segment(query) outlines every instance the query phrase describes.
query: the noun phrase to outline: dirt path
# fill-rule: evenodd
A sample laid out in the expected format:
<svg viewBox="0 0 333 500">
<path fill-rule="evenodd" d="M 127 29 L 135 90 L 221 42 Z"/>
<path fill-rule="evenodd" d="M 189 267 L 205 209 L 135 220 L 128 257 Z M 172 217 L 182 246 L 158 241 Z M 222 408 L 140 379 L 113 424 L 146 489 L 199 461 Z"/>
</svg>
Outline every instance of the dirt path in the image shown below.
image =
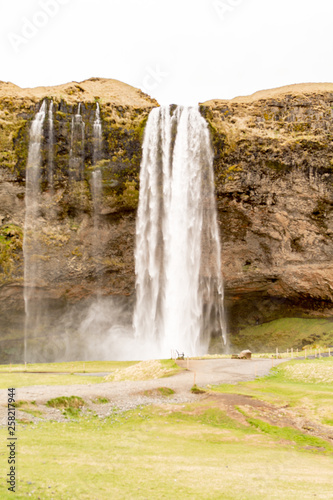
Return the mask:
<svg viewBox="0 0 333 500">
<path fill-rule="evenodd" d="M 241 360 L 221 359 L 212 360 L 190 360 L 187 367 L 187 361 L 179 361 L 178 365 L 189 369 L 171 377 L 142 381 L 125 381 L 83 385 L 79 383 L 71 385 L 57 386 L 33 386 L 17 388 L 16 399 L 22 401 L 32 401 L 36 402 L 35 408 L 43 412 L 43 418 L 60 421 L 64 419 L 62 412 L 56 409 L 46 407 L 45 403 L 50 399 L 62 396 L 79 396 L 85 400 L 88 409 L 92 410 L 100 416 L 108 416 L 116 408 L 121 411 L 132 409 L 138 406 L 147 404 L 165 402 L 165 398 L 157 394 L 145 395 L 144 391 L 155 389 L 162 386 L 166 386 L 174 390 L 175 394 L 167 399 L 169 403 L 183 403 L 197 400 L 198 396 L 189 392 L 194 383 L 201 387 L 223 383 L 233 383 L 252 380 L 257 376 L 267 375 L 272 366 L 272 360 L 264 359 Z M 0 424 L 4 426 L 6 419 L 6 408 L 1 405 L 0 410 Z M 93 400 L 99 397 L 107 398 L 110 402 L 106 404 L 94 404 Z M 0 399 L 5 403 L 7 399 L 7 390 L 0 390 Z M 286 360 L 273 360 L 275 366 Z M 18 418 L 22 414 L 28 416 L 26 412 L 18 410 Z M 39 418 L 28 415 L 33 422 Z"/>
</svg>

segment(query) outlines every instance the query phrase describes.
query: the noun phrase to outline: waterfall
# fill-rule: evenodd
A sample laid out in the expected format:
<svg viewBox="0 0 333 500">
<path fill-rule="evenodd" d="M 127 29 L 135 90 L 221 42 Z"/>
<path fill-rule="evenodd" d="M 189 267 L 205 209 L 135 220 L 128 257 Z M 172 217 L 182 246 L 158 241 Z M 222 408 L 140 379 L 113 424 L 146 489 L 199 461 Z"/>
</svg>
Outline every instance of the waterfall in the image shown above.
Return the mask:
<svg viewBox="0 0 333 500">
<path fill-rule="evenodd" d="M 43 133 L 43 128 L 46 112 L 46 103 L 44 100 L 39 111 L 36 115 L 31 125 L 30 133 L 28 159 L 26 169 L 25 217 L 23 249 L 24 259 L 24 292 L 25 314 L 24 353 L 24 361 L 27 362 L 27 339 L 28 333 L 31 329 L 35 329 L 32 323 L 35 319 L 32 309 L 32 299 L 35 292 L 38 276 L 39 267 L 38 260 L 38 241 L 40 225 L 39 217 L 40 191 L 41 144 Z"/>
<path fill-rule="evenodd" d="M 100 109 L 98 101 L 97 104 L 96 109 L 95 120 L 93 126 L 93 139 L 94 143 L 93 154 L 93 164 L 96 165 L 101 158 L 102 142 L 102 126 L 100 116 Z"/>
<path fill-rule="evenodd" d="M 226 340 L 223 305 L 223 289 L 220 260 L 221 255 L 214 194 L 213 155 L 207 123 L 196 108 L 177 107 L 173 113 L 168 106 L 151 110 L 145 132 L 140 178 L 140 190 L 137 220 L 135 261 L 136 271 L 136 302 L 133 323 L 136 338 L 146 345 L 153 356 L 169 357 L 171 350 L 184 351 L 186 355 L 204 354 L 208 349 L 211 333 L 221 332 L 224 344 Z"/>
<path fill-rule="evenodd" d="M 102 177 L 101 170 L 97 169 L 92 174 L 92 190 L 91 188 L 93 207 L 93 222 L 94 226 L 93 235 L 93 242 L 92 246 L 93 250 L 93 259 L 95 263 L 96 283 L 98 296 L 100 292 L 100 257 L 99 224 L 99 219 L 102 197 Z M 96 165 L 101 158 L 102 144 L 102 126 L 100 116 L 100 110 L 99 103 L 97 102 L 94 122 L 93 127 L 93 165 Z"/>
<path fill-rule="evenodd" d="M 48 117 L 49 136 L 48 145 L 48 181 L 49 189 L 53 190 L 53 178 L 54 156 L 54 134 L 53 111 L 53 101 L 50 102 Z"/>
<path fill-rule="evenodd" d="M 77 113 L 72 116 L 71 131 L 71 144 L 70 148 L 69 169 L 69 175 L 70 179 L 79 180 L 83 180 L 84 168 L 84 156 L 85 134 L 85 125 L 82 118 L 81 113 L 81 103 L 79 103 Z"/>
<path fill-rule="evenodd" d="M 100 289 L 99 276 L 100 272 L 99 270 L 100 266 L 100 255 L 101 243 L 99 239 L 99 218 L 101 206 L 102 196 L 102 178 L 100 170 L 97 170 L 92 173 L 92 190 L 93 212 L 93 231 L 92 254 L 95 265 L 97 295 L 99 295 Z"/>
</svg>

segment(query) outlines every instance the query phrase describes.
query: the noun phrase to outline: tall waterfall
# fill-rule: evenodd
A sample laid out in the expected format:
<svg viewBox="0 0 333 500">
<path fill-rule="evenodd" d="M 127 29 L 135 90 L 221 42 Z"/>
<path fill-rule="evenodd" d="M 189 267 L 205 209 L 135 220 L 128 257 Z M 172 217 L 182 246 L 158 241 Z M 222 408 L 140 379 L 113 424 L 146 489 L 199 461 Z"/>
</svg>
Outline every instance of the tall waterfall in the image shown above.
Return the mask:
<svg viewBox="0 0 333 500">
<path fill-rule="evenodd" d="M 93 205 L 93 222 L 94 226 L 93 237 L 93 257 L 95 264 L 97 295 L 99 295 L 100 291 L 100 255 L 101 245 L 99 239 L 99 224 L 100 212 L 102 197 L 102 175 L 101 171 L 98 167 L 92 174 L 92 189 L 91 189 Z M 97 102 L 94 122 L 93 127 L 93 163 L 95 167 L 101 159 L 102 147 L 102 125 L 100 117 L 100 110 L 99 103 Z"/>
<path fill-rule="evenodd" d="M 96 170 L 92 173 L 92 177 L 91 184 L 92 188 L 93 214 L 93 231 L 92 254 L 95 265 L 97 296 L 100 292 L 100 264 L 101 256 L 100 252 L 101 248 L 101 243 L 99 239 L 99 222 L 101 205 L 102 197 L 102 178 L 100 170 Z"/>
<path fill-rule="evenodd" d="M 49 189 L 53 190 L 53 178 L 54 156 L 54 134 L 53 111 L 53 101 L 51 101 L 50 104 L 48 114 L 49 139 L 48 142 L 48 181 Z"/>
<path fill-rule="evenodd" d="M 82 118 L 81 113 L 81 103 L 79 103 L 77 113 L 72 116 L 71 133 L 70 160 L 69 158 L 69 175 L 70 179 L 80 180 L 83 178 L 84 168 L 84 156 L 85 134 L 85 125 Z"/>
<path fill-rule="evenodd" d="M 27 336 L 30 329 L 35 330 L 33 323 L 36 319 L 32 309 L 32 299 L 35 292 L 38 275 L 39 266 L 38 259 L 38 239 L 40 227 L 39 215 L 40 194 L 41 143 L 43 132 L 43 128 L 46 112 L 46 103 L 44 100 L 39 111 L 36 115 L 31 125 L 28 158 L 26 169 L 26 184 L 25 205 L 26 205 L 25 216 L 23 250 L 24 258 L 24 292 L 25 314 L 24 353 L 24 361 L 27 362 Z"/>
<path fill-rule="evenodd" d="M 102 125 L 100 117 L 100 109 L 98 101 L 97 103 L 96 109 L 95 120 L 93 126 L 93 138 L 94 142 L 93 155 L 93 163 L 95 166 L 100 159 L 101 159 L 102 141 Z"/>
<path fill-rule="evenodd" d="M 168 106 L 151 110 L 145 132 L 140 179 L 140 190 L 136 232 L 136 249 L 135 254 L 137 298 L 133 322 L 136 338 L 146 345 L 153 356 L 170 357 L 170 350 L 184 351 L 185 355 L 195 355 L 207 352 L 211 333 L 221 332 L 225 344 L 226 340 L 223 306 L 223 289 L 220 260 L 221 254 L 214 196 L 213 155 L 207 123 L 196 108 L 177 107 L 174 112 Z"/>
</svg>

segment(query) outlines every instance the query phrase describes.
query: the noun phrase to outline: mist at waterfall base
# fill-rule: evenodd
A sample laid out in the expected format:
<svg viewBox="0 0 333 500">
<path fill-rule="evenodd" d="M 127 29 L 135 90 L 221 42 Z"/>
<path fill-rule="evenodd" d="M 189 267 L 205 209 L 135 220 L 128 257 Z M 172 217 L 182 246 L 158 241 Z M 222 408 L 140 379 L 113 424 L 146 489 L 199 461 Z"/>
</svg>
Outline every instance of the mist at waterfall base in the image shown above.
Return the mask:
<svg viewBox="0 0 333 500">
<path fill-rule="evenodd" d="M 223 306 L 223 285 L 221 275 L 221 255 L 214 195 L 213 156 L 208 127 L 197 108 L 163 107 L 151 110 L 145 130 L 140 177 L 140 191 L 137 217 L 135 262 L 136 274 L 136 297 L 102 296 L 98 266 L 101 249 L 97 243 L 100 208 L 103 194 L 102 175 L 97 163 L 102 157 L 102 127 L 98 103 L 93 129 L 94 159 L 95 170 L 92 175 L 90 184 L 93 206 L 93 232 L 92 259 L 96 263 L 94 295 L 76 304 L 58 308 L 43 299 L 40 288 L 36 284 L 36 275 L 43 276 L 43 264 L 39 263 L 39 269 L 33 266 L 36 241 L 28 236 L 42 230 L 37 212 L 40 197 L 38 144 L 41 140 L 42 124 L 46 114 L 45 101 L 31 125 L 29 153 L 37 155 L 30 161 L 34 166 L 27 175 L 26 229 L 24 249 L 25 271 L 25 362 L 85 360 L 131 360 L 169 357 L 176 350 L 190 356 L 205 354 L 208 350 L 211 335 L 219 336 L 226 344 L 226 331 Z M 71 141 L 68 172 L 70 183 L 83 179 L 85 129 L 79 106 L 72 118 Z M 48 113 L 49 129 L 53 131 L 53 102 Z M 53 166 L 53 157 L 51 149 L 48 154 Z M 50 148 L 54 147 L 51 133 Z M 29 180 L 33 172 L 33 183 Z"/>
</svg>

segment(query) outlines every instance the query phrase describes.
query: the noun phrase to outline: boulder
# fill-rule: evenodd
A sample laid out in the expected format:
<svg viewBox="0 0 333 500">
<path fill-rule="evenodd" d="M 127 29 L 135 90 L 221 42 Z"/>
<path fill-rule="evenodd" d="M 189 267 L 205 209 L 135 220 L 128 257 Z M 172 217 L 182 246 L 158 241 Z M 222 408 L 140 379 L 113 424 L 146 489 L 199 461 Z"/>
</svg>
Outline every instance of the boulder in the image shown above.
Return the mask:
<svg viewBox="0 0 333 500">
<path fill-rule="evenodd" d="M 244 350 L 238 355 L 238 359 L 251 359 L 251 356 L 252 354 L 250 350 Z"/>
</svg>

